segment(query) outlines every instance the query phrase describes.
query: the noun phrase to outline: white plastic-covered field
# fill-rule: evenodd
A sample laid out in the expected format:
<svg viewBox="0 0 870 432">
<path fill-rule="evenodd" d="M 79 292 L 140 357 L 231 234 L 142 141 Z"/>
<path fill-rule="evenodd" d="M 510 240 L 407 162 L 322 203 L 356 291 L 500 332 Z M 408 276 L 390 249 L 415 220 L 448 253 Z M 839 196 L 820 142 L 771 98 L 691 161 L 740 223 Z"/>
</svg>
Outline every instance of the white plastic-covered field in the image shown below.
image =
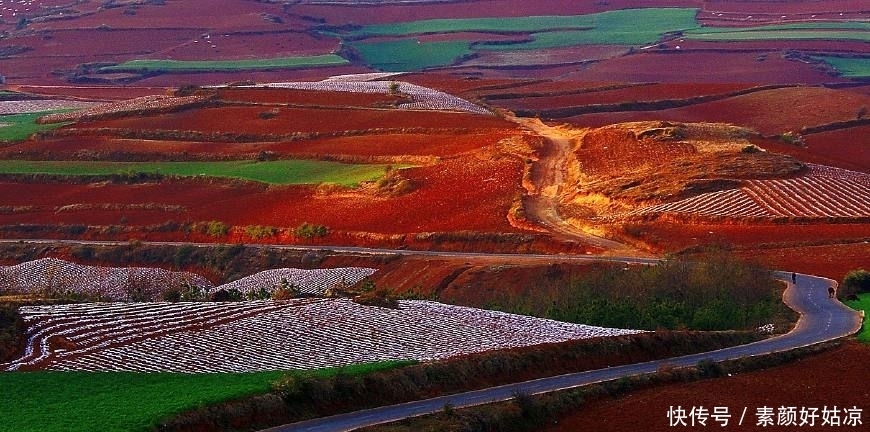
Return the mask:
<svg viewBox="0 0 870 432">
<path fill-rule="evenodd" d="M 400 301 L 400 309 L 363 306 L 346 299 L 298 299 L 284 302 L 262 301 L 230 303 L 95 303 L 71 305 L 22 307 L 21 312 L 29 329 L 27 351 L 21 359 L 0 365 L 0 370 L 168 371 L 196 373 L 320 368 L 394 359 L 439 359 L 475 352 L 602 336 L 622 335 L 639 331 L 595 327 L 425 301 Z"/>
<path fill-rule="evenodd" d="M 703 194 L 679 201 L 641 208 L 628 215 L 661 214 L 665 213 L 688 214 L 708 217 L 765 218 L 870 218 L 870 175 L 863 173 L 820 165 L 808 164 L 809 170 L 805 175 L 788 179 L 760 180 L 749 180 L 740 188 Z"/>
<path fill-rule="evenodd" d="M 364 74 L 359 76 L 355 75 L 342 75 L 315 82 L 284 82 L 261 84 L 252 87 L 287 88 L 292 89 L 387 94 L 397 92 L 410 96 L 413 102 L 397 105 L 401 109 L 460 111 L 481 114 L 492 115 L 490 111 L 469 101 L 447 93 L 403 81 L 391 80 L 385 80 L 391 75 L 375 74 Z"/>
<path fill-rule="evenodd" d="M 95 102 L 78 101 L 54 99 L 48 100 L 39 99 L 41 100 L 26 100 L 0 101 L 0 115 L 14 114 L 33 113 L 66 109 L 79 109 L 90 108 L 100 104 Z"/>
<path fill-rule="evenodd" d="M 177 272 L 156 268 L 134 267 L 108 267 L 83 265 L 53 258 L 44 258 L 12 266 L 0 267 L 0 291 L 4 291 L 28 294 L 33 293 L 43 294 L 72 293 L 116 301 L 133 301 L 137 299 L 158 299 L 162 291 L 170 287 L 180 287 L 185 284 L 205 290 L 212 287 L 211 282 L 199 275 L 188 272 Z"/>
<path fill-rule="evenodd" d="M 263 271 L 216 287 L 208 280 L 194 273 L 170 271 L 157 268 L 88 266 L 53 258 L 44 258 L 12 266 L 0 266 L 0 292 L 11 292 L 25 294 L 57 294 L 74 293 L 89 297 L 121 302 L 127 301 L 160 300 L 163 292 L 171 288 L 181 288 L 186 285 L 197 288 L 205 295 L 223 289 L 227 290 L 236 289 L 243 294 L 264 289 L 272 293 L 285 282 L 289 285 L 294 285 L 304 294 L 323 295 L 327 289 L 336 286 L 352 286 L 377 271 L 372 268 L 354 267 L 319 269 L 282 268 Z"/>
<path fill-rule="evenodd" d="M 347 287 L 355 284 L 374 273 L 377 269 L 358 267 L 349 267 L 345 268 L 309 269 L 282 268 L 263 271 L 220 286 L 215 288 L 228 290 L 235 289 L 244 294 L 264 288 L 272 292 L 285 283 L 298 287 L 301 293 L 322 296 L 328 289 L 336 286 Z"/>
</svg>

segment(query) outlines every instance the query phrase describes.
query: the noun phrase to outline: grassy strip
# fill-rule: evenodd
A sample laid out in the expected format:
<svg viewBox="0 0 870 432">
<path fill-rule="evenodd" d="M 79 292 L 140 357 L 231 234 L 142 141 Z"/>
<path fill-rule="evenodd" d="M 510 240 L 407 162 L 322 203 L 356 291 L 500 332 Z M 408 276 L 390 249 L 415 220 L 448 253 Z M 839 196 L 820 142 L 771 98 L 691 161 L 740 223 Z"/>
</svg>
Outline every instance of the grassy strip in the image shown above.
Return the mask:
<svg viewBox="0 0 870 432">
<path fill-rule="evenodd" d="M 36 132 L 54 129 L 64 125 L 63 123 L 45 125 L 36 123 L 36 119 L 44 115 L 59 111 L 47 111 L 45 112 L 24 113 L 0 116 L 0 141 L 15 141 L 24 140 Z"/>
<path fill-rule="evenodd" d="M 256 70 L 273 69 L 300 68 L 341 65 L 349 63 L 346 59 L 334 54 L 323 54 L 325 55 L 288 57 L 283 57 L 268 59 L 236 60 L 196 61 L 161 60 L 133 60 L 117 65 L 100 68 L 100 72 L 104 73 L 125 72 L 160 72 L 183 73 L 222 71 Z"/>
<path fill-rule="evenodd" d="M 782 40 L 845 40 L 870 41 L 870 32 L 864 31 L 834 30 L 813 30 L 809 29 L 805 30 L 798 29 L 790 30 L 786 29 L 778 30 L 770 30 L 756 29 L 752 31 L 719 31 L 707 33 L 693 33 L 685 35 L 687 39 L 706 41 L 759 41 Z"/>
<path fill-rule="evenodd" d="M 272 371 L 253 373 L 201 374 L 103 372 L 13 372 L 0 374 L 0 388 L 4 389 L 4 403 L 0 405 L 0 414 L 4 430 L 49 432 L 54 431 L 142 431 L 156 428 L 163 419 L 194 408 L 268 392 L 277 379 L 303 373 L 295 371 L 291 372 Z M 356 376 L 407 365 L 410 362 L 386 362 L 349 367 L 319 370 L 309 373 L 324 378 L 341 374 Z"/>
<path fill-rule="evenodd" d="M 828 56 L 814 56 L 813 58 L 827 63 L 834 67 L 843 76 L 849 78 L 870 78 L 870 58 L 852 58 Z M 870 37 L 868 37 L 867 41 L 870 41 Z"/>
<path fill-rule="evenodd" d="M 844 301 L 844 303 L 851 308 L 857 310 L 862 310 L 866 313 L 870 313 L 870 293 L 866 293 L 858 295 L 859 300 Z M 870 329 L 867 325 L 863 325 L 861 331 L 858 333 L 857 338 L 860 342 L 870 343 Z"/>
<path fill-rule="evenodd" d="M 327 161 L 295 160 L 261 161 L 246 160 L 242 161 L 199 162 L 116 162 L 94 161 L 46 161 L 0 160 L 0 174 L 28 174 L 79 175 L 83 176 L 140 173 L 180 176 L 184 177 L 202 175 L 216 177 L 235 178 L 273 184 L 308 184 L 335 183 L 347 186 L 355 186 L 362 182 L 380 178 L 386 171 L 388 165 L 349 164 Z"/>
</svg>

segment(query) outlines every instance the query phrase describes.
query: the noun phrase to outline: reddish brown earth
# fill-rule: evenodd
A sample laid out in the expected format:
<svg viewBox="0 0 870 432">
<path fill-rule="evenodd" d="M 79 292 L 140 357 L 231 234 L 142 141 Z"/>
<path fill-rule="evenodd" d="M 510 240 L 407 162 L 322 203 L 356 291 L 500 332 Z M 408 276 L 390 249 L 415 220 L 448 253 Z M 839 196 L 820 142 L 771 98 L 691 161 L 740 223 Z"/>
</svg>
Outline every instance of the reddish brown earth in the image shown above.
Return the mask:
<svg viewBox="0 0 870 432">
<path fill-rule="evenodd" d="M 377 110 L 352 110 L 333 108 L 308 108 L 280 107 L 276 116 L 269 118 L 261 118 L 260 114 L 270 109 L 259 106 L 224 106 L 142 117 L 131 117 L 78 124 L 75 128 L 116 128 L 134 130 L 161 130 L 194 131 L 208 133 L 254 134 L 287 134 L 296 132 L 311 133 L 329 133 L 339 131 L 360 131 L 380 128 L 393 129 L 447 129 L 513 128 L 512 124 L 495 116 L 462 114 L 443 112 L 421 112 L 389 109 Z"/>
<path fill-rule="evenodd" d="M 648 84 L 612 89 L 603 88 L 599 91 L 584 91 L 580 93 L 535 97 L 529 97 L 498 102 L 500 106 L 513 110 L 543 110 L 584 105 L 605 104 L 614 104 L 630 102 L 642 102 L 666 100 L 677 100 L 705 96 L 726 95 L 736 91 L 745 90 L 755 86 L 748 84 L 706 84 L 670 83 L 668 84 Z M 571 92 L 570 88 L 566 86 L 562 91 Z"/>
<path fill-rule="evenodd" d="M 782 431 L 799 429 L 846 430 L 863 430 L 870 421 L 868 417 L 870 391 L 860 384 L 867 378 L 866 366 L 870 360 L 870 346 L 851 341 L 839 347 L 780 366 L 764 370 L 682 384 L 663 385 L 631 392 L 613 399 L 608 398 L 590 402 L 556 424 L 542 429 L 547 432 L 588 430 L 619 431 L 656 431 L 692 430 Z M 711 415 L 714 407 L 728 407 L 731 417 L 727 427 L 722 427 L 711 416 L 705 426 L 670 426 L 667 414 L 671 408 L 682 407 L 688 411 L 695 407 L 706 407 Z M 819 416 L 814 427 L 776 426 L 779 407 L 817 408 Z M 842 408 L 857 408 L 862 410 L 860 426 L 821 426 L 821 411 L 838 407 L 841 421 L 845 420 Z M 764 407 L 773 408 L 773 426 L 758 426 L 757 409 Z M 739 425 L 743 409 L 747 408 L 743 424 Z"/>
<path fill-rule="evenodd" d="M 376 106 L 387 107 L 400 102 L 407 102 L 403 98 L 397 95 L 374 93 L 365 93 L 336 91 L 302 90 L 274 88 L 222 88 L 217 90 L 218 97 L 226 102 L 238 101 L 248 103 L 267 104 L 307 105 L 341 107 L 369 107 Z"/>
<path fill-rule="evenodd" d="M 770 56 L 763 63 L 757 60 L 758 52 L 741 53 L 662 51 L 651 50 L 632 55 L 613 59 L 606 62 L 594 64 L 585 69 L 570 74 L 566 77 L 573 80 L 600 81 L 688 83 L 700 82 L 717 83 L 754 83 L 777 84 L 795 83 L 816 84 L 844 81 L 818 70 L 812 65 L 784 59 L 780 56 Z"/>
<path fill-rule="evenodd" d="M 584 126 L 601 126 L 614 123 L 647 120 L 663 120 L 685 122 L 721 122 L 752 128 L 763 134 L 776 135 L 788 131 L 798 131 L 802 128 L 838 121 L 853 120 L 862 106 L 870 106 L 870 99 L 867 95 L 845 89 L 834 89 L 810 86 L 801 86 L 762 91 L 710 102 L 675 108 L 656 111 L 641 111 L 589 114 L 571 118 L 570 122 Z"/>
</svg>

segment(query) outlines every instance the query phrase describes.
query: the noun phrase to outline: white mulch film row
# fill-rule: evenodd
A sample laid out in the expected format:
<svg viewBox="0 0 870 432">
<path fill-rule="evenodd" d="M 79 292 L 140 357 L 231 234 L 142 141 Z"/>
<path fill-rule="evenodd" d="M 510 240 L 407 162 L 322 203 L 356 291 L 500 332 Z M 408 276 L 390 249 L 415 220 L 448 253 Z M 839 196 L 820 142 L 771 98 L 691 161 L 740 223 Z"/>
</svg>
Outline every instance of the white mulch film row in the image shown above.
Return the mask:
<svg viewBox="0 0 870 432">
<path fill-rule="evenodd" d="M 69 121 L 76 121 L 85 118 L 117 113 L 123 113 L 140 110 L 145 111 L 178 108 L 199 103 L 206 99 L 204 96 L 195 95 L 189 96 L 149 95 L 126 100 L 115 102 L 96 104 L 74 112 L 49 114 L 41 118 L 44 122 L 51 123 Z"/>
<path fill-rule="evenodd" d="M 287 88 L 291 89 L 366 93 L 389 94 L 393 85 L 398 85 L 398 92 L 408 95 L 412 98 L 414 102 L 397 105 L 399 109 L 461 111 L 465 112 L 488 115 L 492 114 L 489 110 L 464 99 L 433 89 L 402 81 L 376 80 L 368 80 L 388 77 L 379 75 L 371 76 L 367 74 L 362 77 L 350 75 L 332 77 L 318 82 L 284 82 L 261 84 L 249 87 Z"/>
<path fill-rule="evenodd" d="M 747 180 L 745 185 L 737 189 L 713 192 L 674 202 L 650 206 L 636 210 L 628 215 L 676 213 L 713 217 L 752 217 L 765 218 L 788 217 L 815 218 L 861 218 L 870 217 L 870 175 L 864 173 L 820 165 L 808 164 L 809 170 L 807 174 L 795 178 L 764 180 Z"/>
<path fill-rule="evenodd" d="M 195 287 L 207 294 L 223 289 L 238 289 L 243 295 L 264 288 L 271 293 L 281 286 L 283 280 L 297 287 L 305 294 L 323 295 L 327 289 L 337 285 L 353 285 L 377 271 L 371 268 L 355 267 L 320 269 L 281 268 L 263 271 L 220 286 L 215 286 L 208 280 L 194 273 L 170 271 L 157 268 L 133 267 L 108 267 L 83 265 L 53 258 L 45 258 L 12 266 L 0 267 L 0 290 L 17 293 L 72 292 L 113 301 L 130 301 L 135 287 L 138 295 L 151 300 L 160 300 L 163 292 L 170 288 L 182 288 L 185 284 Z"/>
<path fill-rule="evenodd" d="M 261 301 L 234 303 L 156 303 L 134 304 L 95 303 L 63 306 L 35 306 L 22 308 L 22 313 L 31 330 L 27 354 L 19 360 L 0 366 L 0 370 L 13 370 L 31 365 L 50 370 L 122 371 L 164 371 L 194 373 L 323 368 L 366 362 L 404 359 L 431 360 L 484 351 L 603 336 L 612 336 L 635 333 L 640 331 L 596 327 L 425 301 L 401 301 L 399 310 L 359 305 L 347 299 L 299 299 L 285 302 Z M 48 341 L 55 336 L 63 336 L 69 342 L 61 347 Z"/>
<path fill-rule="evenodd" d="M 0 101 L 0 115 L 4 115 L 32 113 L 64 109 L 85 109 L 100 105 L 100 103 L 92 102 L 64 100 L 19 100 L 17 101 Z"/>
</svg>

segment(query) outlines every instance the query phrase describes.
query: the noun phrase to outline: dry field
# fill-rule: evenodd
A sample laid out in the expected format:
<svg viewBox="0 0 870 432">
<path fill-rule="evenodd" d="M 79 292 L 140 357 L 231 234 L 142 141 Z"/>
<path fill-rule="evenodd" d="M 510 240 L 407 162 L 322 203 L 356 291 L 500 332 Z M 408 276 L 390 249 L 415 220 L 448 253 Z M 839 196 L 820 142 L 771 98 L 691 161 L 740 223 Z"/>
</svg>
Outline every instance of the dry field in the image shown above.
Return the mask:
<svg viewBox="0 0 870 432">
<path fill-rule="evenodd" d="M 266 301 L 235 303 L 191 303 L 83 304 L 63 306 L 30 306 L 21 308 L 28 330 L 28 343 L 24 356 L 0 367 L 5 370 L 48 370 L 135 371 L 145 372 L 166 371 L 191 373 L 323 368 L 386 360 L 433 360 L 477 352 L 594 337 L 630 334 L 638 331 L 594 327 L 424 301 L 401 301 L 398 309 L 362 306 L 345 299 L 303 299 L 279 302 Z"/>
</svg>

